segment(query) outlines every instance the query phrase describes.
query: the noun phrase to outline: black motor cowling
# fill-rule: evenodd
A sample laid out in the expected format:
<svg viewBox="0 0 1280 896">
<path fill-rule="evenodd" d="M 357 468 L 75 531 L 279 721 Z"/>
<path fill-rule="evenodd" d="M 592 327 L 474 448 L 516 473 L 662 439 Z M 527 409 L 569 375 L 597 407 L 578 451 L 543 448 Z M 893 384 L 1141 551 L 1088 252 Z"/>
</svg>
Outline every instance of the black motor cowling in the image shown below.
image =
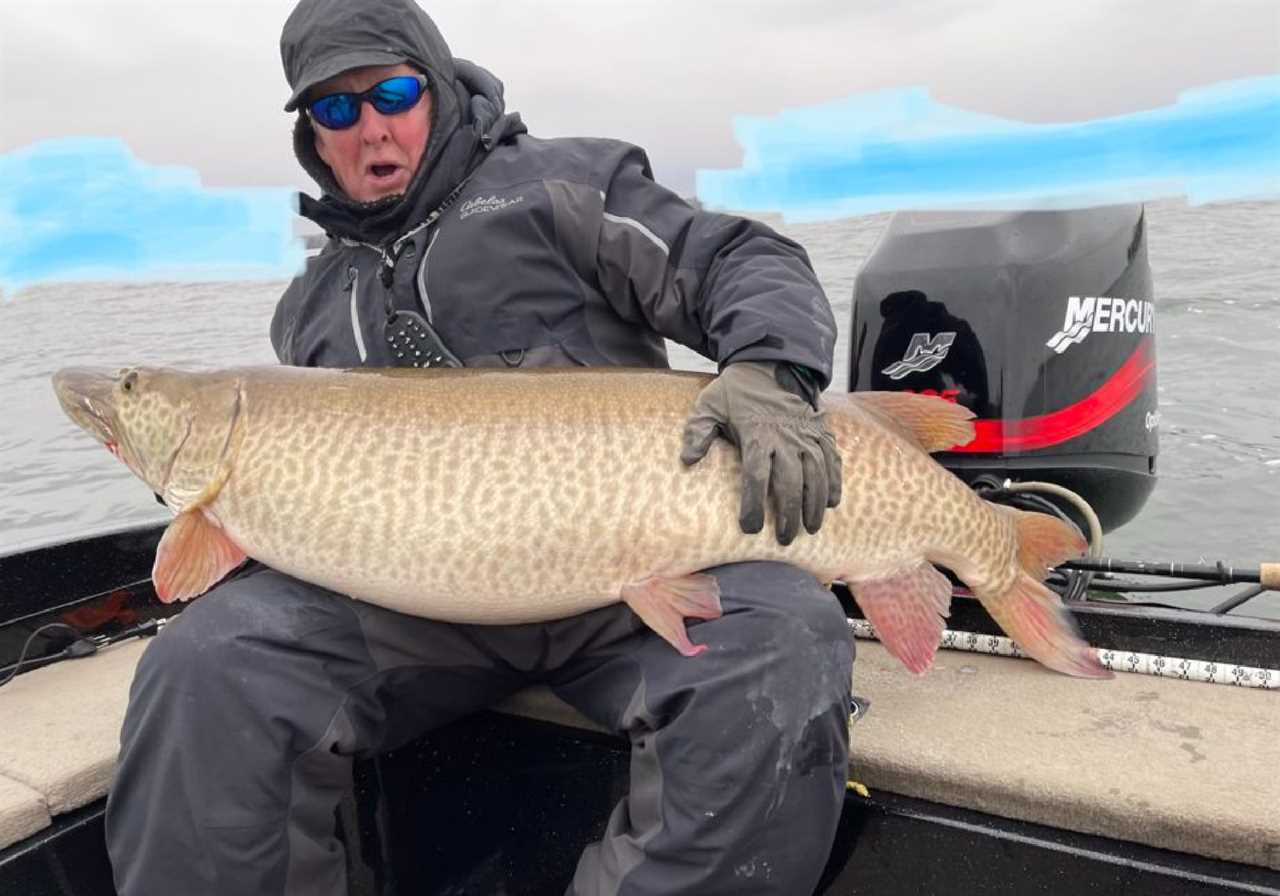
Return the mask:
<svg viewBox="0 0 1280 896">
<path fill-rule="evenodd" d="M 1142 206 L 1131 205 L 1060 211 L 968 212 L 906 212 L 896 214 L 855 279 L 849 389 L 923 392 L 956 401 L 975 412 L 977 436 L 970 444 L 937 456 L 943 464 L 969 482 L 981 476 L 1055 482 L 1079 493 L 1096 509 L 1104 529 L 1113 529 L 1136 516 L 1155 484 L 1158 424 L 1153 299 Z"/>
</svg>

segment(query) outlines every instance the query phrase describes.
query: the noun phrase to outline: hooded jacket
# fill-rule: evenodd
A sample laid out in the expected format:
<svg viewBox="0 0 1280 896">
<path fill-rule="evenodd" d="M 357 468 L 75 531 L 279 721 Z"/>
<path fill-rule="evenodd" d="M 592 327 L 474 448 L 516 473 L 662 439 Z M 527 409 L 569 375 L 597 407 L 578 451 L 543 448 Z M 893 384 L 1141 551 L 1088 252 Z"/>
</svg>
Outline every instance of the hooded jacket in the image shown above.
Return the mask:
<svg viewBox="0 0 1280 896">
<path fill-rule="evenodd" d="M 415 310 L 425 316 L 448 347 L 467 366 L 597 365 L 667 366 L 665 336 L 723 365 L 742 360 L 787 362 L 809 368 L 824 387 L 830 381 L 835 329 L 831 308 L 801 247 L 757 221 L 699 211 L 654 181 L 646 155 L 636 147 L 616 140 L 530 137 L 518 115 L 505 113 L 501 82 L 479 66 L 454 58 L 428 18 L 411 0 L 304 0 L 285 25 L 281 52 L 297 101 L 305 90 L 304 77 L 351 60 L 354 48 L 375 47 L 428 73 L 436 116 L 421 164 L 404 195 L 362 205 L 345 197 L 315 150 L 310 121 L 300 113 L 293 138 L 299 161 L 322 188 L 321 200 L 300 196 L 300 212 L 324 229 L 329 241 L 287 288 L 271 324 L 271 341 L 282 363 L 306 366 L 395 366 L 397 360 L 384 328 L 392 310 Z"/>
</svg>

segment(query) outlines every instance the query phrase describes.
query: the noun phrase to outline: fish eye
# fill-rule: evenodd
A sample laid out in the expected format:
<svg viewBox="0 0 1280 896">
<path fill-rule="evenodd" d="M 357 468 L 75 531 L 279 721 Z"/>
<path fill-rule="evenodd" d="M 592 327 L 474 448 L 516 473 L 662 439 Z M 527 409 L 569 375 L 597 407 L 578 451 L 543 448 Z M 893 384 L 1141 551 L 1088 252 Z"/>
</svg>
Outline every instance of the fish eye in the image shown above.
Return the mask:
<svg viewBox="0 0 1280 896">
<path fill-rule="evenodd" d="M 132 392 L 137 383 L 138 375 L 136 370 L 130 370 L 123 375 L 120 386 L 124 392 Z"/>
</svg>

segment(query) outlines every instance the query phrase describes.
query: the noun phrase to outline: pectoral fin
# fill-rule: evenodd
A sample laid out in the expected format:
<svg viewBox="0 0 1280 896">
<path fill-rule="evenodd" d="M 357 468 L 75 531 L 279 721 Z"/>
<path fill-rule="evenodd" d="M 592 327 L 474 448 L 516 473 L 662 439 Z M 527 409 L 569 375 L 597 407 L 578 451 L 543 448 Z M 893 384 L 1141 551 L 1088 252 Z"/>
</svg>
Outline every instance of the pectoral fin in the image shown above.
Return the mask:
<svg viewBox="0 0 1280 896">
<path fill-rule="evenodd" d="M 225 530 L 212 521 L 201 509 L 180 513 L 167 528 L 158 546 L 152 576 L 157 595 L 162 602 L 170 603 L 176 600 L 187 600 L 202 594 L 247 559 L 246 554 L 230 539 Z"/>
<path fill-rule="evenodd" d="M 685 656 L 694 656 L 706 650 L 706 645 L 695 645 L 689 640 L 684 622 L 685 618 L 714 619 L 721 615 L 720 597 L 718 581 L 712 576 L 704 574 L 692 574 L 676 578 L 652 577 L 636 584 L 625 585 L 621 590 L 621 598 L 647 625 Z"/>
<path fill-rule="evenodd" d="M 909 571 L 889 578 L 850 583 L 850 587 L 857 603 L 873 626 L 879 639 L 888 651 L 914 673 L 921 674 L 930 667 L 944 629 L 943 619 L 948 615 L 952 587 L 950 581 L 927 561 Z"/>
</svg>

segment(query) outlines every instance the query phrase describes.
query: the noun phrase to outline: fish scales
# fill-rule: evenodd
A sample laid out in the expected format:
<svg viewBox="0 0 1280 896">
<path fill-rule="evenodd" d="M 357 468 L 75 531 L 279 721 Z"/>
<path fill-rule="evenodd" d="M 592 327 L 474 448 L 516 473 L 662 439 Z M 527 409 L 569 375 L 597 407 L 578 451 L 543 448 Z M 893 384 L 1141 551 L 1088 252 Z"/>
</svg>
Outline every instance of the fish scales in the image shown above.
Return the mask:
<svg viewBox="0 0 1280 896">
<path fill-rule="evenodd" d="M 678 460 L 681 427 L 704 378 L 589 373 L 412 378 L 359 374 L 379 379 L 377 402 L 339 373 L 329 385 L 289 375 L 253 379 L 246 386 L 238 456 L 232 475 L 209 508 L 249 555 L 285 571 L 399 610 L 461 622 L 528 622 L 554 618 L 614 602 L 623 584 L 654 574 L 677 575 L 744 558 L 789 560 L 828 573 L 841 530 L 832 516 L 817 537 L 800 538 L 788 548 L 737 531 L 737 463 L 732 446 L 718 444 L 705 461 L 689 469 Z M 289 478 L 289 468 L 310 470 L 308 482 Z"/>
<path fill-rule="evenodd" d="M 843 499 L 827 513 L 820 531 L 779 546 L 770 518 L 759 535 L 739 531 L 740 468 L 735 447 L 720 439 L 701 462 L 687 467 L 679 459 L 682 429 L 707 376 L 659 371 L 596 369 L 513 371 L 346 371 L 272 367 L 194 373 L 141 369 L 111 375 L 69 370 L 54 377 L 64 408 L 180 511 L 171 549 L 163 541 L 157 560 L 158 586 L 188 566 L 198 586 L 208 587 L 182 532 L 226 566 L 241 552 L 292 575 L 395 610 L 454 622 L 519 623 L 561 618 L 623 599 L 682 651 L 689 646 L 680 617 L 718 614 L 692 573 L 729 562 L 761 559 L 793 563 L 824 581 L 845 580 L 892 650 L 915 672 L 926 668 L 936 648 L 951 587 L 930 563 L 952 569 L 1044 663 L 1074 674 L 1095 674 L 1069 621 L 1039 582 L 1047 565 L 1080 549 L 1079 533 L 1046 516 L 1009 511 L 986 503 L 927 454 L 972 436 L 967 412 L 939 400 L 885 393 L 829 398 L 825 415 L 843 460 Z M 663 632 L 632 598 L 643 583 L 653 583 L 664 613 L 682 606 L 677 633 Z M 667 605 L 690 587 L 694 603 Z M 176 591 L 199 593 L 189 582 Z"/>
<path fill-rule="evenodd" d="M 928 507 L 934 490 L 951 485 L 944 477 L 912 475 L 921 454 L 883 443 L 893 438 L 834 421 L 838 443 L 868 442 L 863 455 L 887 458 L 864 471 L 855 454 L 845 468 L 845 497 L 818 532 L 786 546 L 738 531 L 738 469 L 731 445 L 719 444 L 705 462 L 688 469 L 678 459 L 681 427 L 704 379 L 641 374 L 625 377 L 605 373 L 512 377 L 503 372 L 436 381 L 395 377 L 372 403 L 362 389 L 313 384 L 311 376 L 270 378 L 247 386 L 240 462 L 210 509 L 247 553 L 273 566 L 402 611 L 462 622 L 526 622 L 553 618 L 612 602 L 623 585 L 652 574 L 677 575 L 741 559 L 786 560 L 820 575 L 875 574 L 926 546 L 908 510 L 911 502 Z M 280 472 L 290 462 L 310 469 L 313 480 L 294 488 Z M 887 476 L 909 483 L 906 494 L 886 496 L 873 485 Z M 851 525 L 860 516 L 873 525 Z M 295 521 L 312 521 L 301 532 Z"/>
</svg>

